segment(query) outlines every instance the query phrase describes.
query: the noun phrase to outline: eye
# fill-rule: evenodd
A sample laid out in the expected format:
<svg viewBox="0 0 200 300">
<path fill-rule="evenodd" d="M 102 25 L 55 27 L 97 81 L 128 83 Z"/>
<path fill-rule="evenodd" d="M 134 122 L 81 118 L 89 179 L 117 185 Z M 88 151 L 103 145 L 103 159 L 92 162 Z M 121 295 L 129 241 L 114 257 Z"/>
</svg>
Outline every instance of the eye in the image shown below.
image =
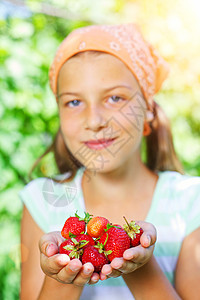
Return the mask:
<svg viewBox="0 0 200 300">
<path fill-rule="evenodd" d="M 66 103 L 65 102 L 65 106 L 70 107 L 74 107 L 79 106 L 80 102 L 80 100 L 74 100 L 70 101 Z"/>
<path fill-rule="evenodd" d="M 124 100 L 121 98 L 123 97 L 117 96 L 113 95 L 115 96 L 111 96 L 108 98 L 108 102 L 111 98 L 111 103 L 118 103 Z"/>
</svg>

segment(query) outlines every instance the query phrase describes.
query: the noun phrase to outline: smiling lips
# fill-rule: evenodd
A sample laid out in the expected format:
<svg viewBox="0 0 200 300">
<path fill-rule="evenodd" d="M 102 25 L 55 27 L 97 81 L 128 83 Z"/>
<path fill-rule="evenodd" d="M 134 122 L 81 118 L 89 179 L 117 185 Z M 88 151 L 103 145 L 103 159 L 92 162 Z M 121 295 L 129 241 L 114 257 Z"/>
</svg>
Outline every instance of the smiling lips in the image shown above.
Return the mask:
<svg viewBox="0 0 200 300">
<path fill-rule="evenodd" d="M 105 148 L 109 146 L 113 143 L 116 138 L 112 138 L 114 139 L 103 139 L 93 140 L 85 142 L 85 145 L 91 149 L 98 150 Z"/>
</svg>

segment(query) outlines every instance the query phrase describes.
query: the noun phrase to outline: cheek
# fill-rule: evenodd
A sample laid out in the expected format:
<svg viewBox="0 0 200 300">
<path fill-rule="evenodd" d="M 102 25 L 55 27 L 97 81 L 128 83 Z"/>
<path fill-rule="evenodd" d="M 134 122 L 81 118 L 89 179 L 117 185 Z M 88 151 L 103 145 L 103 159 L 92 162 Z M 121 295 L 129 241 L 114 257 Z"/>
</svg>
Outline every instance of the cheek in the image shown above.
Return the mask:
<svg viewBox="0 0 200 300">
<path fill-rule="evenodd" d="M 72 115 L 64 113 L 65 112 L 60 112 L 60 123 L 61 129 L 66 139 L 67 138 L 73 138 L 79 134 L 80 132 L 81 125 L 80 118 L 78 118 Z"/>
<path fill-rule="evenodd" d="M 141 113 L 140 113 L 133 111 L 130 112 L 130 108 L 125 111 L 118 113 L 116 120 L 117 122 L 117 126 L 123 133 L 128 135 L 132 137 L 134 139 L 140 138 L 141 137 L 143 133 L 144 119 L 144 115 Z"/>
<path fill-rule="evenodd" d="M 122 116 L 124 119 L 124 124 L 126 124 L 126 128 L 130 131 L 130 133 L 137 136 L 141 136 L 143 131 L 144 121 L 146 113 L 146 105 L 143 99 L 133 99 L 135 100 L 130 102 L 130 103 L 125 104 L 120 111 L 121 117 L 120 116 L 120 120 Z"/>
</svg>

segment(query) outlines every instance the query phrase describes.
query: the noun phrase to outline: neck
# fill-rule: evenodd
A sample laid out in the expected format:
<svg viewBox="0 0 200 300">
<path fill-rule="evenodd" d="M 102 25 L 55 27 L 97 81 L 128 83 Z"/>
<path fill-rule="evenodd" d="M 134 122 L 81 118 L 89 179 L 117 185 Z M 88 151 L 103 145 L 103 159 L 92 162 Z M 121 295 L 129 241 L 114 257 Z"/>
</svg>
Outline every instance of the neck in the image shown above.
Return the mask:
<svg viewBox="0 0 200 300">
<path fill-rule="evenodd" d="M 88 170 L 87 169 L 87 174 L 90 179 L 87 183 L 89 189 L 94 192 L 94 194 L 101 196 L 102 194 L 102 199 L 106 197 L 105 191 L 109 191 L 107 198 L 111 199 L 115 199 L 115 203 L 117 200 L 121 201 L 122 197 L 130 198 L 130 195 L 134 196 L 134 194 L 138 197 L 143 191 L 146 182 L 150 180 L 155 181 L 156 175 L 147 168 L 142 162 L 139 154 L 130 164 L 130 161 L 126 163 L 121 167 L 108 172 L 98 172 L 95 174 Z"/>
</svg>

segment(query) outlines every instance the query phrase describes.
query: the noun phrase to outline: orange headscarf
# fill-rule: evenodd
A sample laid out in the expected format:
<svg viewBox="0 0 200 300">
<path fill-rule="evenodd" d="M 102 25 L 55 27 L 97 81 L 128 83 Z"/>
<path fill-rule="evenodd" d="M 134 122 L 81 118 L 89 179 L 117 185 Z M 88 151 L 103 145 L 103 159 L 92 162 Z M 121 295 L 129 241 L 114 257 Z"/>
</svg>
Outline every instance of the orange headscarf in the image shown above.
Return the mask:
<svg viewBox="0 0 200 300">
<path fill-rule="evenodd" d="M 57 51 L 50 69 L 49 75 L 51 88 L 57 99 L 57 81 L 59 72 L 62 66 L 69 58 L 78 53 L 90 50 L 94 50 L 111 54 L 115 56 L 123 62 L 131 71 L 134 75 L 140 86 L 147 103 L 151 103 L 153 99 L 154 94 L 159 91 L 163 82 L 166 78 L 169 70 L 168 65 L 152 46 L 146 41 L 144 39 L 140 31 L 136 25 L 132 24 L 124 24 L 120 25 L 93 25 L 77 29 L 71 32 L 63 41 Z"/>
</svg>

